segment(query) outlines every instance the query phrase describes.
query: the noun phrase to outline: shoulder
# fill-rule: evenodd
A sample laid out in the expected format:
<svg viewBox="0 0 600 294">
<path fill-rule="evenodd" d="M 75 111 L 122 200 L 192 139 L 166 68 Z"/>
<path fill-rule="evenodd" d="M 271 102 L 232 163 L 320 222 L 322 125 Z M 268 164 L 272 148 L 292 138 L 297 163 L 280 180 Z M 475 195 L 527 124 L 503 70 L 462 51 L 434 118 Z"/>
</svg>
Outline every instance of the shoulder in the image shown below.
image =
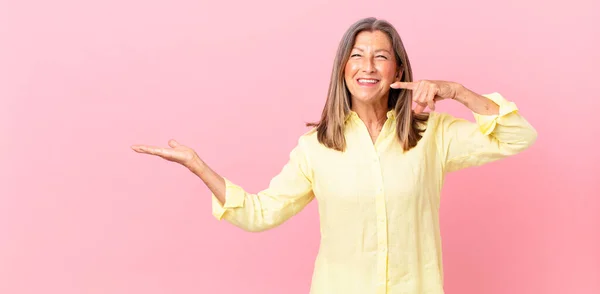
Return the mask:
<svg viewBox="0 0 600 294">
<path fill-rule="evenodd" d="M 299 163 L 305 164 L 309 167 L 311 164 L 310 155 L 313 151 L 311 150 L 314 149 L 314 141 L 317 141 L 316 135 L 316 131 L 312 129 L 302 134 L 297 138 L 297 142 L 295 146 L 291 149 L 290 154 L 290 158 L 295 161 Z"/>
<path fill-rule="evenodd" d="M 441 112 L 433 111 L 429 113 L 430 117 L 430 123 L 437 124 L 442 123 L 448 120 L 453 119 L 453 116 L 450 114 L 445 112 Z"/>
<path fill-rule="evenodd" d="M 465 121 L 465 119 L 460 118 L 456 117 L 451 114 L 443 112 L 437 112 L 433 111 L 429 113 L 428 128 L 430 128 L 434 131 L 444 131 L 446 128 L 454 123 L 459 122 Z"/>
<path fill-rule="evenodd" d="M 427 120 L 425 132 L 422 136 L 427 140 L 433 140 L 438 142 L 446 137 L 451 136 L 465 125 L 466 120 L 445 112 L 430 111 L 428 120 Z"/>
<path fill-rule="evenodd" d="M 309 148 L 309 149 L 315 146 L 315 144 L 318 144 L 317 132 L 317 128 L 311 128 L 311 129 L 302 134 L 298 139 L 298 145 L 302 148 Z"/>
<path fill-rule="evenodd" d="M 428 113 L 429 116 L 426 123 L 426 132 L 431 133 L 436 133 L 442 129 L 443 129 L 443 125 L 447 123 L 448 121 L 452 119 L 452 117 L 450 114 L 442 112 L 440 112 L 432 111 Z"/>
</svg>

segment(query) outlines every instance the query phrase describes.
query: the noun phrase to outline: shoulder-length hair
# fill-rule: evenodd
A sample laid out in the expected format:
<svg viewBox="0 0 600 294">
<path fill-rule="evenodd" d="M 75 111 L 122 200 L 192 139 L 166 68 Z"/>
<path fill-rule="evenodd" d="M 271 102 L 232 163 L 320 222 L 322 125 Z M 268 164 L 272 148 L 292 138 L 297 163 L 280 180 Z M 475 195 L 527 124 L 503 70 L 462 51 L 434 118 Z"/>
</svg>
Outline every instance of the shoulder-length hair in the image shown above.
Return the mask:
<svg viewBox="0 0 600 294">
<path fill-rule="evenodd" d="M 346 141 L 344 135 L 345 122 L 351 110 L 351 96 L 345 82 L 344 75 L 344 69 L 349 57 L 357 35 L 363 31 L 380 31 L 386 33 L 391 41 L 398 68 L 402 73 L 401 82 L 412 82 L 412 69 L 402 41 L 396 30 L 389 22 L 370 17 L 362 19 L 350 26 L 341 39 L 334 61 L 327 98 L 319 123 L 308 123 L 307 126 L 316 127 L 318 141 L 328 147 L 340 151 L 344 151 L 346 147 Z M 412 109 L 412 91 L 404 89 L 390 89 L 388 98 L 388 111 L 393 109 L 396 117 L 396 135 L 404 151 L 409 150 L 415 146 L 422 136 L 423 128 L 429 116 L 427 113 L 415 113 Z"/>
</svg>

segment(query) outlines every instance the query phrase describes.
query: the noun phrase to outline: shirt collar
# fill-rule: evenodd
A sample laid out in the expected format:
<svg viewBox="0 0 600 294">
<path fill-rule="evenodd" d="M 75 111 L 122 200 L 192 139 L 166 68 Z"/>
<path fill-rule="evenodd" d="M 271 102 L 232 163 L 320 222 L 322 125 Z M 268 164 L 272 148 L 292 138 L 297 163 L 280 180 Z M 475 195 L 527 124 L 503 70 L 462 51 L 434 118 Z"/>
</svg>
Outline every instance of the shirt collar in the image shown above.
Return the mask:
<svg viewBox="0 0 600 294">
<path fill-rule="evenodd" d="M 358 114 L 354 111 L 350 110 L 349 114 L 347 115 L 345 120 L 346 122 L 351 119 L 359 119 L 359 118 Z M 395 111 L 394 109 L 387 111 L 386 115 L 388 119 L 394 119 L 396 118 Z"/>
</svg>

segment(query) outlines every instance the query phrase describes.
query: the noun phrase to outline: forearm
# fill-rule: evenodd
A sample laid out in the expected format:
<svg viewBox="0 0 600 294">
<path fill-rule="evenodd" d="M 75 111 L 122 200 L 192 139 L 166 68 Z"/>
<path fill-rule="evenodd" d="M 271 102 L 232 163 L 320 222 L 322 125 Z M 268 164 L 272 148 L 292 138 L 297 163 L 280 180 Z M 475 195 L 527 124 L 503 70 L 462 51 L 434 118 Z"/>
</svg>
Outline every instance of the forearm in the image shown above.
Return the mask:
<svg viewBox="0 0 600 294">
<path fill-rule="evenodd" d="M 269 188 L 262 191 L 257 194 L 248 193 L 240 187 L 230 182 L 215 172 L 199 158 L 192 161 L 188 168 L 201 179 L 213 194 L 213 215 L 219 219 L 223 218 L 240 228 L 253 232 L 260 232 L 278 226 L 295 214 L 309 203 L 312 199 L 312 195 L 308 181 L 303 185 L 298 185 L 299 181 L 295 179 L 295 173 L 289 167 L 272 180 Z M 216 205 L 215 201 L 221 202 Z"/>
<path fill-rule="evenodd" d="M 448 115 L 443 115 L 441 125 L 443 125 L 441 139 L 443 148 L 442 153 L 446 155 L 445 164 L 445 170 L 449 172 L 472 166 L 477 166 L 519 153 L 531 146 L 537 138 L 537 132 L 519 112 L 516 104 L 507 100 L 498 93 L 491 93 L 481 97 L 473 92 L 466 90 L 457 95 L 457 100 L 465 105 L 474 113 L 475 123 Z"/>
<path fill-rule="evenodd" d="M 456 88 L 456 94 L 454 99 L 464 105 L 468 108 L 473 112 L 483 115 L 495 115 L 499 114 L 499 108 L 498 104 L 487 98 L 474 92 L 463 86 L 457 83 Z"/>
<path fill-rule="evenodd" d="M 188 168 L 191 171 L 201 179 L 209 189 L 222 204 L 226 203 L 225 202 L 226 196 L 226 186 L 224 178 L 218 174 L 213 170 L 204 162 L 200 159 L 196 158 Z"/>
</svg>

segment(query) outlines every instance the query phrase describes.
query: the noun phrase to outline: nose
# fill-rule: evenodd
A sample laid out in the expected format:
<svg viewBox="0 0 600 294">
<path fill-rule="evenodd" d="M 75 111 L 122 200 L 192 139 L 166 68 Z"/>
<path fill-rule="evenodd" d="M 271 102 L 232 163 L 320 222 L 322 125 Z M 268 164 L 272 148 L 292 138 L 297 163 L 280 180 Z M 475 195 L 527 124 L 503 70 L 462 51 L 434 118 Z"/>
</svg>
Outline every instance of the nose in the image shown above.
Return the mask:
<svg viewBox="0 0 600 294">
<path fill-rule="evenodd" d="M 371 73 L 375 72 L 375 67 L 374 60 L 371 58 L 364 58 L 361 67 L 363 72 L 367 73 Z"/>
</svg>

